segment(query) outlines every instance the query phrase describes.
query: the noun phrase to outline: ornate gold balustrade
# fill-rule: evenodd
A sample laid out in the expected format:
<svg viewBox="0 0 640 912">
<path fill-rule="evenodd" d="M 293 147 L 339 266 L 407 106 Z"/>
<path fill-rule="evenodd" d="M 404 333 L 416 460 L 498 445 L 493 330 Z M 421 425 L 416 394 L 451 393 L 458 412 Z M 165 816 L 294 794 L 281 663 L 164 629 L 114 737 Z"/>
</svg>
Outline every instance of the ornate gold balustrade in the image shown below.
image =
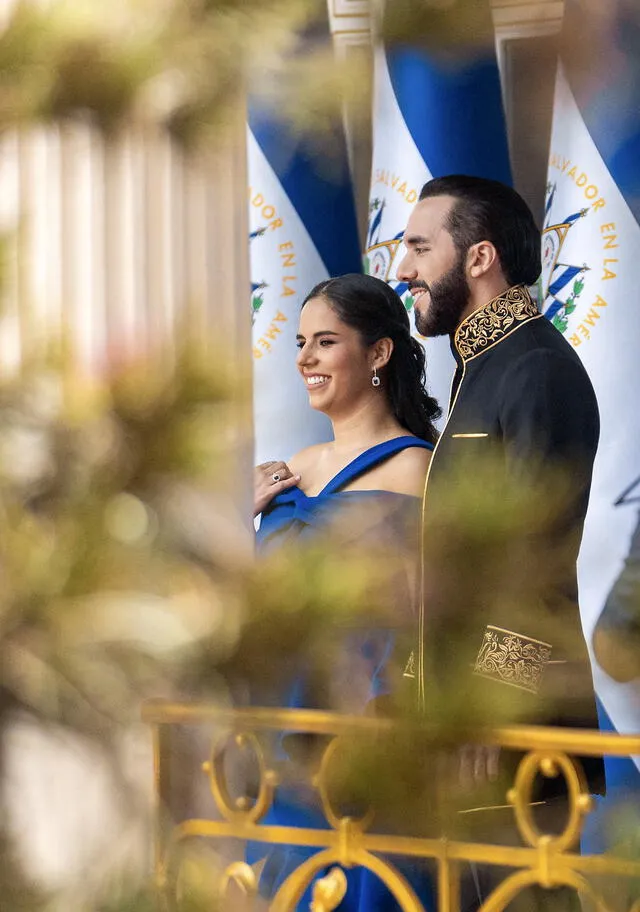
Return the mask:
<svg viewBox="0 0 640 912">
<path fill-rule="evenodd" d="M 577 757 L 640 755 L 640 736 L 627 736 L 583 730 L 518 726 L 483 732 L 481 743 L 523 753 L 514 780 L 505 796 L 513 829 L 520 837 L 511 845 L 456 840 L 444 836 L 428 838 L 375 831 L 375 814 L 367 813 L 358 819 L 343 816 L 333 802 L 329 780 L 336 749 L 343 739 L 393 731 L 397 723 L 388 720 L 346 717 L 324 712 L 262 709 L 224 710 L 217 707 L 156 701 L 145 705 L 142 718 L 152 727 L 154 737 L 155 781 L 158 804 L 155 863 L 158 888 L 164 908 L 177 908 L 175 862 L 182 844 L 192 838 L 251 840 L 274 845 L 305 846 L 319 850 L 289 875 L 268 907 L 275 912 L 293 911 L 313 879 L 321 872 L 329 871 L 315 882 L 311 912 L 328 912 L 337 908 L 346 890 L 345 869 L 363 865 L 385 882 L 404 912 L 425 912 L 423 905 L 393 859 L 422 859 L 433 868 L 438 912 L 457 912 L 460 908 L 460 879 L 463 865 L 496 866 L 507 873 L 482 904 L 482 912 L 500 912 L 528 886 L 571 888 L 589 908 L 612 909 L 610 893 L 599 888 L 604 882 L 617 884 L 618 895 L 631 898 L 619 907 L 640 912 L 640 859 L 633 854 L 580 855 L 576 850 L 585 819 L 594 807 Z M 277 732 L 300 732 L 327 737 L 311 782 L 329 827 L 324 830 L 260 824 L 270 806 L 280 779 L 265 749 L 265 742 Z M 210 818 L 189 818 L 175 824 L 168 822 L 162 810 L 167 787 L 166 777 L 171 733 L 175 726 L 206 726 L 214 731 L 208 759 L 203 758 L 201 769 L 208 778 L 217 813 Z M 540 830 L 532 797 L 535 782 L 538 777 L 564 777 L 567 797 L 562 831 L 551 833 Z M 231 743 L 251 753 L 258 773 L 256 788 L 248 795 L 233 795 L 226 778 L 223 749 Z M 257 877 L 253 867 L 236 860 L 220 876 L 222 894 L 233 883 L 249 897 L 257 895 Z"/>
</svg>

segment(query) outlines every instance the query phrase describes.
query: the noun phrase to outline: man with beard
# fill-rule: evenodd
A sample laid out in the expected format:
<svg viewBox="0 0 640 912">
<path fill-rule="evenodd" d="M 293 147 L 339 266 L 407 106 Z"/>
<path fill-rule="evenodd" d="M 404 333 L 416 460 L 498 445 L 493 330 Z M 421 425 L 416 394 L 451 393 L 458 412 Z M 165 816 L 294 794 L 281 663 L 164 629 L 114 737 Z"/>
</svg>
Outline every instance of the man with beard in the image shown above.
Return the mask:
<svg viewBox="0 0 640 912">
<path fill-rule="evenodd" d="M 414 300 L 416 327 L 426 337 L 449 335 L 456 364 L 447 420 L 432 457 L 425 488 L 423 586 L 417 654 L 412 666 L 423 707 L 433 708 L 440 694 L 468 712 L 464 722 L 488 724 L 521 721 L 598 728 L 591 671 L 578 608 L 576 564 L 599 434 L 599 415 L 594 391 L 579 357 L 559 332 L 540 313 L 528 290 L 541 274 L 540 235 L 528 206 L 514 190 L 495 181 L 465 176 L 448 176 L 429 181 L 423 188 L 404 233 L 406 253 L 398 269 L 398 279 L 407 283 Z M 483 485 L 488 464 L 496 477 L 498 496 L 486 518 L 486 538 L 507 527 L 514 496 L 532 494 L 530 503 L 544 504 L 547 523 L 542 531 L 533 508 L 485 564 L 482 536 L 474 532 L 468 539 L 480 547 L 453 572 L 446 567 L 456 543 L 434 560 L 429 555 L 444 537 L 442 497 L 473 489 L 470 478 Z M 466 777 L 480 785 L 496 773 L 495 755 L 482 749 L 464 753 Z M 552 829 L 566 811 L 562 776 L 544 781 L 538 796 L 551 808 L 547 822 Z M 602 790 L 603 770 L 600 758 L 586 758 L 583 763 L 591 791 Z M 489 811 L 473 817 L 501 830 L 508 817 Z M 499 766 L 510 775 L 517 758 L 501 756 Z M 486 891 L 496 882 L 486 868 L 478 874 Z M 554 568 L 542 586 L 540 568 Z M 504 804 L 504 790 L 495 802 Z M 515 576 L 519 586 L 508 589 Z M 460 529 L 458 541 L 469 531 Z"/>
</svg>

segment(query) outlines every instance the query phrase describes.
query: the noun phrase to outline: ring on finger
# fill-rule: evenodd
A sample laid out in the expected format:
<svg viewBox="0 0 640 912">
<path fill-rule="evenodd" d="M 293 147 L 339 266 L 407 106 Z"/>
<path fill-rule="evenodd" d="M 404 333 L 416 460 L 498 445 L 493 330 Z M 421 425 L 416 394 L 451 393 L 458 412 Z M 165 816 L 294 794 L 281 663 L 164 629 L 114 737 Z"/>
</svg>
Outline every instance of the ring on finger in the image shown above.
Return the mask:
<svg viewBox="0 0 640 912">
<path fill-rule="evenodd" d="M 281 475 L 277 472 L 272 474 L 272 478 L 274 483 L 278 483 L 281 479 Z"/>
</svg>

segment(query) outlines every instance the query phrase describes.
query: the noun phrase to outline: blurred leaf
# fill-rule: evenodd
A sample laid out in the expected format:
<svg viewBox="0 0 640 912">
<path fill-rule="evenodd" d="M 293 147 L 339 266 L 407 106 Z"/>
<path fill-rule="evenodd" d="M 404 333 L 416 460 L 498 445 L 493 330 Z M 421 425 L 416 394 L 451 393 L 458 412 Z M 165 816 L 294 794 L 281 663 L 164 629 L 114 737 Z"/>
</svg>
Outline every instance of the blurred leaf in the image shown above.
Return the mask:
<svg viewBox="0 0 640 912">
<path fill-rule="evenodd" d="M 382 36 L 389 45 L 396 44 L 421 49 L 445 59 L 472 55 L 489 47 L 493 47 L 494 33 L 489 0 L 394 0 L 386 5 L 386 11 L 382 24 Z"/>
</svg>

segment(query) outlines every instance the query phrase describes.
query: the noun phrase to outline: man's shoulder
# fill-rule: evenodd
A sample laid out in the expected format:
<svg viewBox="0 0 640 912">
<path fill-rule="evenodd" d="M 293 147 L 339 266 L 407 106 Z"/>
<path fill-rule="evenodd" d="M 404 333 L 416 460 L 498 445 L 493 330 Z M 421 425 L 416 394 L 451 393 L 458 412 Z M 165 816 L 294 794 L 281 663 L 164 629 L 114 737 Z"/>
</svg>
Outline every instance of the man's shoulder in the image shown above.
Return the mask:
<svg viewBox="0 0 640 912">
<path fill-rule="evenodd" d="M 588 373 L 576 351 L 555 327 L 545 317 L 531 321 L 505 340 L 506 345 L 497 347 L 503 349 L 502 354 L 506 371 L 529 371 L 534 377 L 549 373 L 560 378 L 565 374 L 575 382 L 585 386 L 586 390 L 593 389 Z"/>
<path fill-rule="evenodd" d="M 572 358 L 579 358 L 575 350 L 559 331 L 554 327 L 550 321 L 541 314 L 537 317 L 529 320 L 516 327 L 504 337 L 501 343 L 496 346 L 496 350 L 512 349 L 517 350 L 542 349 L 563 353 Z"/>
<path fill-rule="evenodd" d="M 559 437 L 568 439 L 574 431 L 582 441 L 588 439 L 596 447 L 599 434 L 599 410 L 596 394 L 588 373 L 577 353 L 553 327 L 549 325 L 549 332 L 545 329 L 529 338 L 529 344 L 512 349 L 507 359 L 502 363 L 497 389 L 498 408 L 503 420 L 516 415 L 519 423 L 539 427 L 556 427 Z"/>
</svg>

